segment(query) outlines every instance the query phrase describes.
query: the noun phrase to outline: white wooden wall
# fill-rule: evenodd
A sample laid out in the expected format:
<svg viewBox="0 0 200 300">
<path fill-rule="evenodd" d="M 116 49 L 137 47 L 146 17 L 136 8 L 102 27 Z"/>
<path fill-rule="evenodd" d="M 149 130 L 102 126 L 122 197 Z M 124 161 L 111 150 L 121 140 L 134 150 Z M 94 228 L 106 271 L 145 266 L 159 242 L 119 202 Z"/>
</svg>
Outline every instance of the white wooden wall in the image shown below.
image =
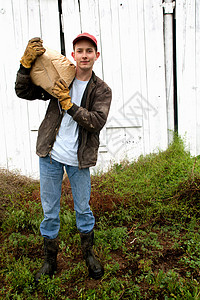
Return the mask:
<svg viewBox="0 0 200 300">
<path fill-rule="evenodd" d="M 163 17 L 161 1 L 150 0 L 146 1 L 130 0 L 98 0 L 80 1 L 80 14 L 79 12 L 78 1 L 63 0 L 63 14 L 66 48 L 68 57 L 71 52 L 71 42 L 75 36 L 81 32 L 89 32 L 97 37 L 100 50 L 101 56 L 95 67 L 95 72 L 107 82 L 112 89 L 113 93 L 113 99 L 109 119 L 101 135 L 101 145 L 99 153 L 98 166 L 109 165 L 110 161 L 118 161 L 125 157 L 132 159 L 136 158 L 141 154 L 145 154 L 153 151 L 158 147 L 162 149 L 166 148 L 167 144 L 167 130 L 166 107 L 164 58 L 163 25 Z M 70 30 L 73 26 L 74 30 Z"/>
<path fill-rule="evenodd" d="M 200 155 L 200 0 L 176 0 L 176 7 L 177 31 L 177 63 L 178 105 L 178 124 L 179 132 L 185 139 L 192 155 Z"/>
<path fill-rule="evenodd" d="M 109 119 L 101 134 L 101 143 L 97 168 L 105 168 L 113 161 L 119 162 L 122 158 L 135 159 L 141 154 L 146 154 L 167 147 L 167 120 L 165 79 L 163 24 L 163 15 L 162 0 L 63 0 L 63 18 L 65 38 L 66 56 L 71 60 L 72 41 L 77 34 L 86 31 L 94 34 L 97 38 L 101 55 L 94 68 L 96 74 L 105 80 L 113 90 L 113 99 Z M 38 158 L 35 152 L 35 146 L 38 128 L 44 116 L 47 104 L 37 100 L 33 102 L 20 99 L 15 95 L 14 85 L 20 59 L 29 39 L 36 36 L 42 36 L 45 45 L 60 52 L 60 36 L 58 8 L 57 0 L 0 0 L 0 26 L 2 41 L 0 51 L 0 133 L 1 145 L 0 166 L 12 170 L 18 170 L 23 174 L 34 177 L 38 177 Z M 199 93 L 197 85 L 199 81 L 199 28 L 199 19 L 194 23 L 193 16 L 199 16 L 199 0 L 178 0 L 177 5 L 177 13 L 178 45 L 177 49 L 179 81 L 178 85 L 180 132 L 187 131 L 192 147 L 200 151 L 200 142 L 198 138 L 199 122 L 197 115 L 199 107 L 197 100 Z M 188 69 L 193 76 L 188 78 Z M 187 124 L 184 120 L 193 121 Z M 192 60 L 190 55 L 192 49 Z"/>
<path fill-rule="evenodd" d="M 59 30 L 58 8 L 57 1 L 53 0 L 6 0 L 8 1 L 0 0 L 0 21 L 1 39 L 0 62 L 1 69 L 0 76 L 0 135 L 1 145 L 0 166 L 7 169 L 20 171 L 22 174 L 34 177 L 38 177 L 38 159 L 35 153 L 35 147 L 38 127 L 45 114 L 46 104 L 37 100 L 33 102 L 29 102 L 18 98 L 15 94 L 14 87 L 16 77 L 16 73 L 19 67 L 19 62 L 29 39 L 36 36 L 42 36 L 46 45 L 60 51 Z"/>
</svg>

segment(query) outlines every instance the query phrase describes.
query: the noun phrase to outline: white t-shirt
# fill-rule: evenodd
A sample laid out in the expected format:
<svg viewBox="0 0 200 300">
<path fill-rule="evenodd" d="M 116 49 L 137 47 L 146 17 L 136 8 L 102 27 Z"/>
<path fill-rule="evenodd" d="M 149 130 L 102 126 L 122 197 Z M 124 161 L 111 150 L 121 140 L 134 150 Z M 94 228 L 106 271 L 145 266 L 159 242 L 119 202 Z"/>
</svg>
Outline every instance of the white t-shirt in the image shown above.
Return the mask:
<svg viewBox="0 0 200 300">
<path fill-rule="evenodd" d="M 65 110 L 64 114 L 59 131 L 56 137 L 56 141 L 54 143 L 51 153 L 51 157 L 55 160 L 61 163 L 73 166 L 78 166 L 78 159 L 77 155 L 78 145 L 78 125 L 76 121 L 74 121 L 72 117 Z M 70 91 L 71 101 L 77 105 L 80 106 L 83 94 L 87 85 L 88 81 L 81 81 L 75 78 L 72 87 Z"/>
</svg>

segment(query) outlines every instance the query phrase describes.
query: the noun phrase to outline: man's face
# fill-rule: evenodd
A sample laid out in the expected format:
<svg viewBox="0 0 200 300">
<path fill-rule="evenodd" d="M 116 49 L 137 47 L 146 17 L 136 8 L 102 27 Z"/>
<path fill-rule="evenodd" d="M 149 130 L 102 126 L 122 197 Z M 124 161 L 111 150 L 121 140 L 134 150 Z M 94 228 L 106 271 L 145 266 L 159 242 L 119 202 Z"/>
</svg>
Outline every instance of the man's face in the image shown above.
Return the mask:
<svg viewBox="0 0 200 300">
<path fill-rule="evenodd" d="M 75 45 L 74 52 L 72 52 L 72 56 L 76 62 L 76 67 L 82 70 L 83 71 L 88 71 L 92 70 L 93 66 L 95 62 L 98 58 L 100 54 L 99 52 L 96 52 L 95 48 L 93 44 L 93 43 L 88 40 L 79 40 Z"/>
</svg>

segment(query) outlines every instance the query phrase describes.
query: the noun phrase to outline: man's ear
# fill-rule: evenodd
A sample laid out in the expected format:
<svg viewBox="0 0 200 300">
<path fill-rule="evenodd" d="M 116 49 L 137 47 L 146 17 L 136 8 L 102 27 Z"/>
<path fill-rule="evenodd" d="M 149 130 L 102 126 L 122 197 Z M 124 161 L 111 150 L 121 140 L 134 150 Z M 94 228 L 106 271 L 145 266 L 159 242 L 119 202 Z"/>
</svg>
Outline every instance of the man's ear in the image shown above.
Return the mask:
<svg viewBox="0 0 200 300">
<path fill-rule="evenodd" d="M 96 52 L 96 60 L 99 58 L 100 54 L 100 52 Z"/>
<path fill-rule="evenodd" d="M 75 53 L 73 52 L 72 51 L 71 55 L 75 61 Z"/>
</svg>

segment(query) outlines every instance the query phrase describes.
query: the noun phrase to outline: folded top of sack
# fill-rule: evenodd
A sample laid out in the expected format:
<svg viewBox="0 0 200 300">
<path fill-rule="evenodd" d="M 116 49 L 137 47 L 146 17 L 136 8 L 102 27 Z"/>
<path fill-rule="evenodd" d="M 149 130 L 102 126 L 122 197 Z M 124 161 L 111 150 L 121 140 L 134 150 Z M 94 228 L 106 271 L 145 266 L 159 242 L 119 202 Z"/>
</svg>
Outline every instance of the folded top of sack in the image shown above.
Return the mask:
<svg viewBox="0 0 200 300">
<path fill-rule="evenodd" d="M 31 77 L 32 82 L 36 85 L 41 87 L 45 90 L 50 94 L 53 95 L 52 90 L 53 87 L 55 82 L 56 81 L 61 78 L 65 80 L 68 86 L 70 85 L 73 80 L 75 76 L 76 68 L 74 64 L 67 58 L 58 52 L 57 51 L 46 48 L 46 52 L 42 55 L 37 58 L 31 69 L 30 75 Z"/>
</svg>

